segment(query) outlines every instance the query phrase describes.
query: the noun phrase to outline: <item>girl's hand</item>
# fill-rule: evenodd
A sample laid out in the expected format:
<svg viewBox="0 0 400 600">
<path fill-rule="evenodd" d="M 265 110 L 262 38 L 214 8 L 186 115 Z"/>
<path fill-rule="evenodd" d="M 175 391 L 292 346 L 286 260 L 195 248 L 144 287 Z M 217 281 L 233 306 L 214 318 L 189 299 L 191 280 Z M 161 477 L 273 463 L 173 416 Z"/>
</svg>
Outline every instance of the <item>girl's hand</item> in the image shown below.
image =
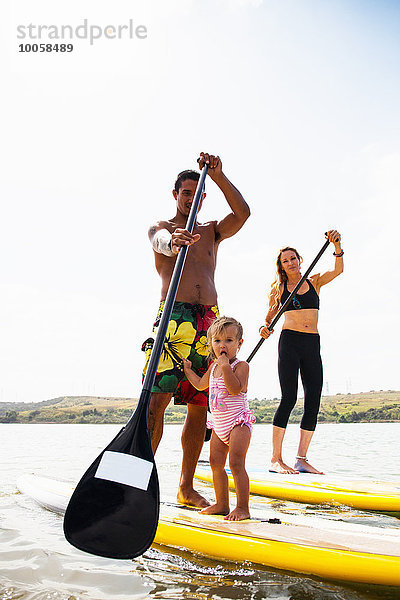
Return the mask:
<svg viewBox="0 0 400 600">
<path fill-rule="evenodd" d="M 340 244 L 341 238 L 340 233 L 336 230 L 329 230 L 326 235 L 326 237 L 330 242 L 334 244 L 335 248 L 335 250 L 340 250 L 341 248 Z"/>
<path fill-rule="evenodd" d="M 184 358 L 182 358 L 183 366 L 185 372 L 187 369 L 191 369 L 192 365 L 191 361 L 188 360 Z"/>
<path fill-rule="evenodd" d="M 273 329 L 269 330 L 267 326 L 263 326 L 265 327 L 260 327 L 259 332 L 261 337 L 265 338 L 263 339 L 268 339 L 270 335 L 275 331 Z"/>
<path fill-rule="evenodd" d="M 228 357 L 226 353 L 223 353 L 218 357 L 217 362 L 218 364 L 221 368 L 225 366 L 229 365 L 229 361 Z"/>
</svg>

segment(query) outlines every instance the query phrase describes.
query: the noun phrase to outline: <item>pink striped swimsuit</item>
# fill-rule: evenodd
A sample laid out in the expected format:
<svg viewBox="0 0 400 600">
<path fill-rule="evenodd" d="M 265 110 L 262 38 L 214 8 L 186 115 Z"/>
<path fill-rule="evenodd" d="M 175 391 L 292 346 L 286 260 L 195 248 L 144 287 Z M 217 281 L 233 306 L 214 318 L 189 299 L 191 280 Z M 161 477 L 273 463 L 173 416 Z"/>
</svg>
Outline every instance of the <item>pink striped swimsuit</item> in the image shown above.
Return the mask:
<svg viewBox="0 0 400 600">
<path fill-rule="evenodd" d="M 216 378 L 214 376 L 214 372 L 217 362 L 212 367 L 210 374 L 209 391 L 209 402 L 212 419 L 207 425 L 212 427 L 216 434 L 225 444 L 229 445 L 230 434 L 233 428 L 237 425 L 247 425 L 252 431 L 252 426 L 256 420 L 254 413 L 250 410 L 247 398 L 247 393 L 241 392 L 237 395 L 231 395 L 225 385 L 223 376 Z M 230 365 L 232 369 L 241 361 L 237 359 Z"/>
</svg>

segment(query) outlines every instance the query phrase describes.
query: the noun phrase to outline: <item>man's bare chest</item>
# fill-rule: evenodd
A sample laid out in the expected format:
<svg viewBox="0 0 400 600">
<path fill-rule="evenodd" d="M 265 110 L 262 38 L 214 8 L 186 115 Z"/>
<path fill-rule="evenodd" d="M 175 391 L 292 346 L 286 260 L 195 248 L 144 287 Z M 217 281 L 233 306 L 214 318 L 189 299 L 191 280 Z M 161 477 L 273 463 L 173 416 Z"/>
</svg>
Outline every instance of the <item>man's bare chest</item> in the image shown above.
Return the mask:
<svg viewBox="0 0 400 600">
<path fill-rule="evenodd" d="M 201 237 L 199 240 L 190 246 L 187 259 L 191 256 L 192 260 L 205 263 L 214 263 L 217 250 L 217 244 L 215 238 L 215 233 L 213 228 L 196 228 L 192 233 L 199 233 Z"/>
</svg>

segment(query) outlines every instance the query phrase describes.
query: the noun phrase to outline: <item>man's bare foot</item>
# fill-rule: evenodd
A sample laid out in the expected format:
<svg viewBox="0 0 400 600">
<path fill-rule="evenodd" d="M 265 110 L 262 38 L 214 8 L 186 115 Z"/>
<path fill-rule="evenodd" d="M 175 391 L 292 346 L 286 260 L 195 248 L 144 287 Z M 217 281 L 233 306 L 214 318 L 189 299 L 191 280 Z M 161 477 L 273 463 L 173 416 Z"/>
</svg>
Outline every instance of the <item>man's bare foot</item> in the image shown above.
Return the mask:
<svg viewBox="0 0 400 600">
<path fill-rule="evenodd" d="M 307 459 L 303 458 L 297 458 L 295 464 L 295 469 L 298 469 L 298 472 L 317 474 L 324 475 L 324 472 L 318 470 L 314 467 L 308 463 Z"/>
<path fill-rule="evenodd" d="M 231 511 L 228 515 L 224 517 L 225 520 L 234 521 L 238 521 L 248 519 L 250 518 L 250 514 L 248 510 L 238 507 L 235 508 L 235 509 Z"/>
<path fill-rule="evenodd" d="M 297 470 L 292 468 L 287 465 L 281 460 L 276 460 L 278 461 L 271 461 L 271 465 L 269 469 L 270 472 L 282 474 L 297 474 L 300 472 Z"/>
<path fill-rule="evenodd" d="M 229 511 L 229 505 L 221 505 L 217 503 L 214 504 L 209 506 L 200 511 L 201 514 L 212 515 L 228 515 Z"/>
<path fill-rule="evenodd" d="M 194 489 L 189 490 L 185 491 L 181 488 L 179 488 L 177 496 L 177 501 L 178 503 L 199 508 L 204 508 L 210 506 L 210 503 Z"/>
</svg>

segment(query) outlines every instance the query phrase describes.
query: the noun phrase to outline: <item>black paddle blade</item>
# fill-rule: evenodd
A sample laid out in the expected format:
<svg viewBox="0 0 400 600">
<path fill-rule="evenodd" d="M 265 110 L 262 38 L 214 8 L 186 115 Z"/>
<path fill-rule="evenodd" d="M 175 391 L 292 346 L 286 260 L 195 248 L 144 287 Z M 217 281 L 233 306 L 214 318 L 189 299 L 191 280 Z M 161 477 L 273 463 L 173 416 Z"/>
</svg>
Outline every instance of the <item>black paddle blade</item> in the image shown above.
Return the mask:
<svg viewBox="0 0 400 600">
<path fill-rule="evenodd" d="M 155 536 L 159 514 L 159 491 L 158 478 L 147 425 L 147 402 L 141 398 L 135 412 L 127 424 L 88 469 L 78 484 L 69 502 L 64 519 L 64 533 L 67 540 L 74 546 L 86 552 L 104 557 L 124 559 L 134 558 L 144 553 L 150 546 Z"/>
</svg>

